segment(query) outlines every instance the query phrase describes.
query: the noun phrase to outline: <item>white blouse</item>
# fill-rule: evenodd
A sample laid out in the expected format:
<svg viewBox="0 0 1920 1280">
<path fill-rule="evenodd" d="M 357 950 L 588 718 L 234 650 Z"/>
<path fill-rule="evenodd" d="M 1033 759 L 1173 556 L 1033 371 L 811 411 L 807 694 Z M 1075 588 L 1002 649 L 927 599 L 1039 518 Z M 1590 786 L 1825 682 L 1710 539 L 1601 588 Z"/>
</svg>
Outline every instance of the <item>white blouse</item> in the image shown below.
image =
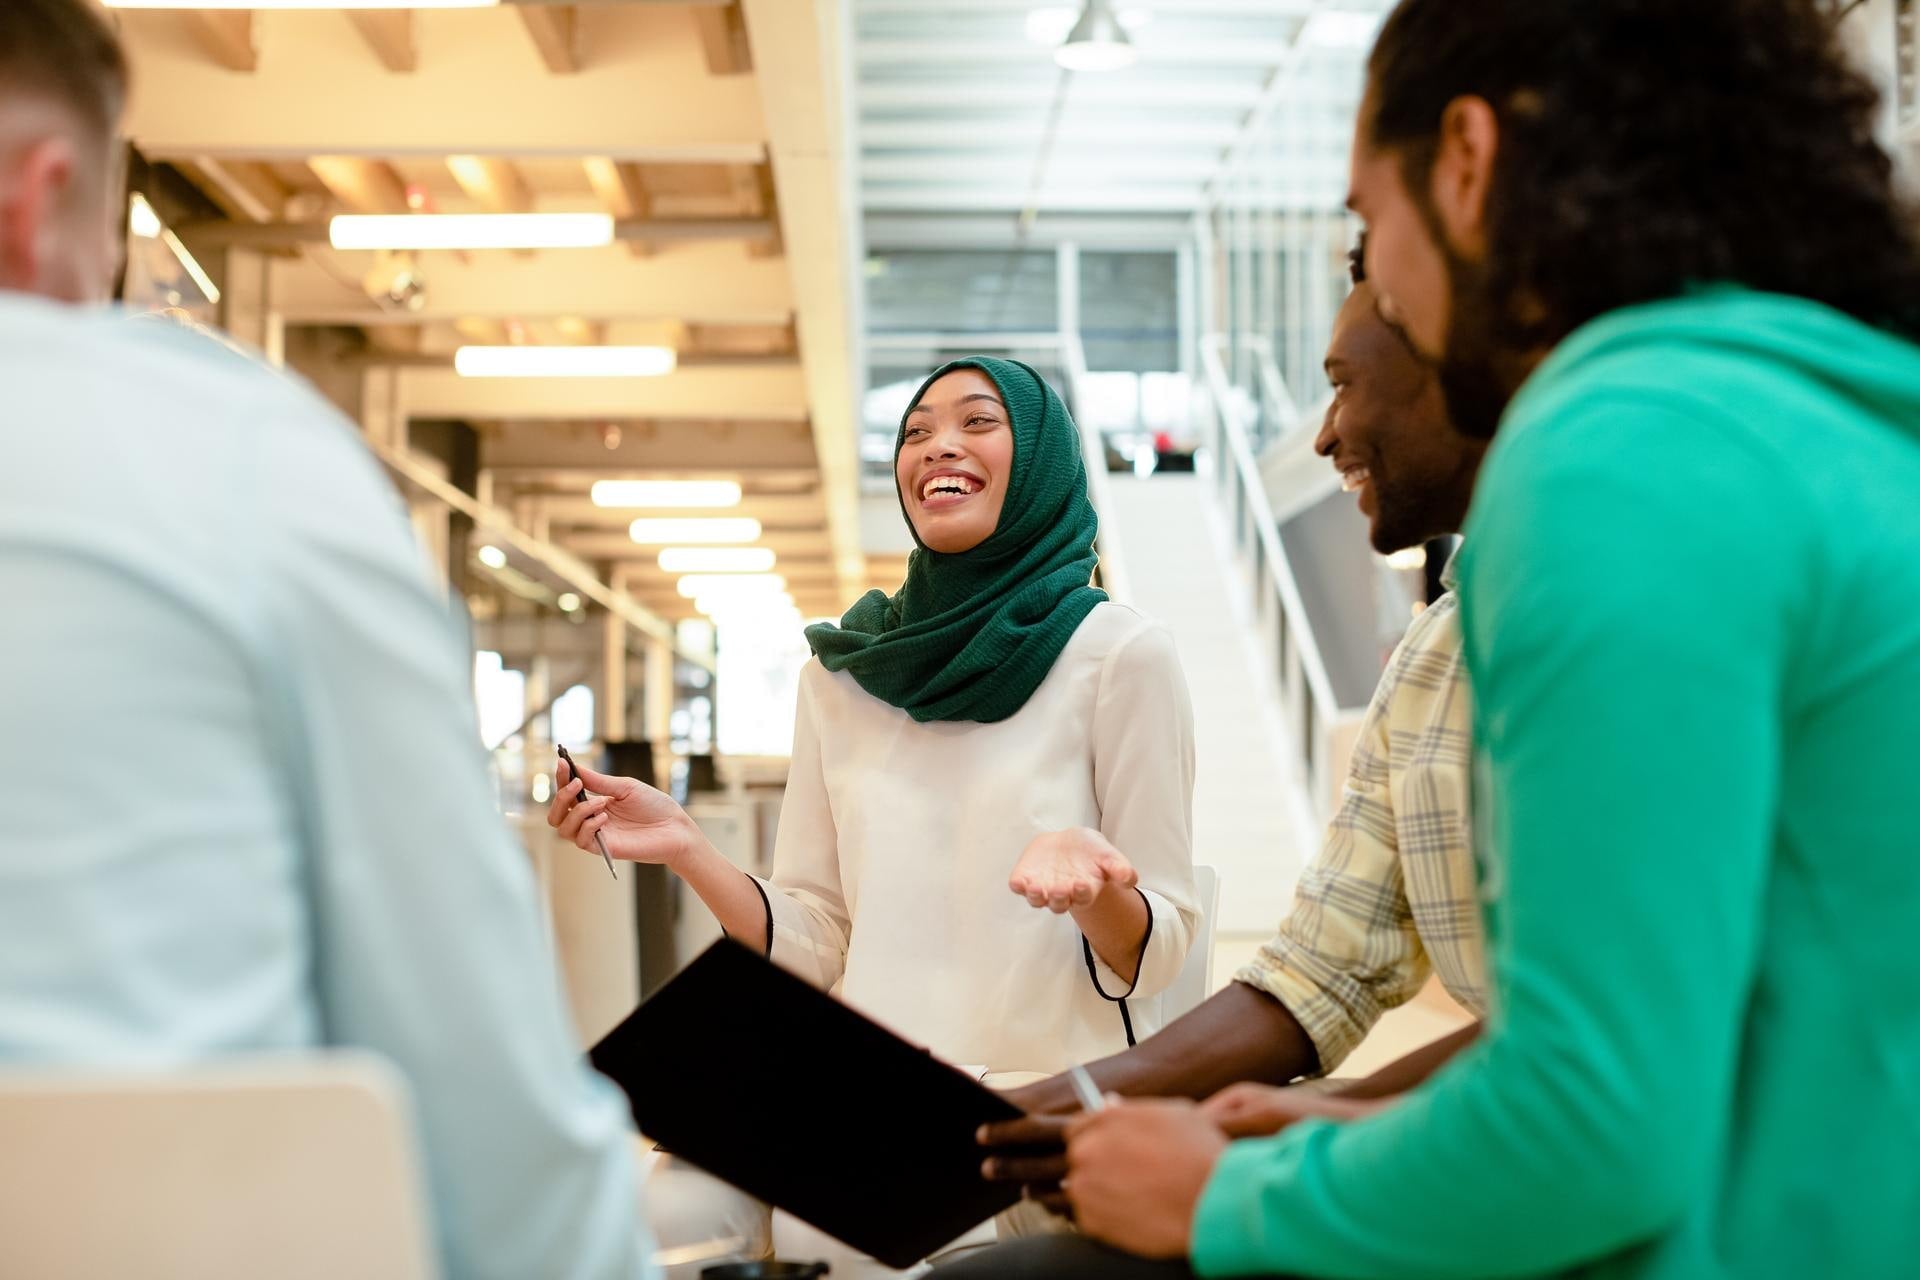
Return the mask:
<svg viewBox="0 0 1920 1280">
<path fill-rule="evenodd" d="M 1130 608 L 1104 602 L 1087 615 L 1028 704 L 1006 721 L 920 723 L 862 690 L 852 677 L 809 662 L 801 676 L 794 752 L 767 893 L 773 960 L 950 1062 L 1045 1074 L 1119 1051 L 1129 1044 L 1119 996 L 1136 1037 L 1143 1039 L 1161 1025 L 1158 997 L 1178 976 L 1198 923 L 1192 868 L 1193 721 L 1188 693 L 1170 632 Z M 1036 836 L 1082 825 L 1100 830 L 1136 867 L 1152 920 L 1137 984 L 1132 987 L 1096 958 L 1092 974 L 1073 917 L 1034 908 L 1007 888 L 1013 866 Z"/>
</svg>

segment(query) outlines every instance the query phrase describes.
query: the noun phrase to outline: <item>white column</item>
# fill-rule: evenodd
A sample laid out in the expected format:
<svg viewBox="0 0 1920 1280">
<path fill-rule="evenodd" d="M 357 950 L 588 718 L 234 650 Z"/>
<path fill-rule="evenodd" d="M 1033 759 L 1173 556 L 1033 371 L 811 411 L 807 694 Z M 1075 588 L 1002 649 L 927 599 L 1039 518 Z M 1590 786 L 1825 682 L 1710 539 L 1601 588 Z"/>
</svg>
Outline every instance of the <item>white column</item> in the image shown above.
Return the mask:
<svg viewBox="0 0 1920 1280">
<path fill-rule="evenodd" d="M 627 624 L 616 614 L 609 612 L 603 615 L 603 658 L 601 687 L 597 701 L 600 714 L 602 740 L 610 742 L 626 740 L 628 733 L 628 675 Z"/>
<path fill-rule="evenodd" d="M 220 324 L 234 340 L 260 353 L 274 366 L 285 366 L 284 320 L 272 309 L 269 284 L 270 273 L 268 257 L 259 251 L 236 248 L 226 251 L 225 283 L 220 302 Z"/>
<path fill-rule="evenodd" d="M 674 657 L 673 647 L 666 641 L 649 636 L 645 650 L 645 680 L 642 715 L 646 738 L 655 744 L 655 765 L 663 781 L 670 762 L 666 759 L 667 744 L 671 736 L 671 715 L 675 702 Z"/>
</svg>

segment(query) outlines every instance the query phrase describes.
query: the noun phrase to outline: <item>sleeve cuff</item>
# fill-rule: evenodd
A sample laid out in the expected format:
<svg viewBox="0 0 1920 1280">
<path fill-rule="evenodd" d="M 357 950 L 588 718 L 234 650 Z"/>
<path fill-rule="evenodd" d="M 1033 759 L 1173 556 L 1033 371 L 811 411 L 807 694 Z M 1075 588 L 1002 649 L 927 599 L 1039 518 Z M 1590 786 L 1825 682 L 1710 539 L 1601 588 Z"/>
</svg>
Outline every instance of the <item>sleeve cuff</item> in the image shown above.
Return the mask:
<svg viewBox="0 0 1920 1280">
<path fill-rule="evenodd" d="M 823 990 L 830 990 L 844 969 L 845 950 L 817 935 L 817 921 L 806 907 L 762 878 L 749 875 L 759 890 L 767 910 L 768 930 L 767 959 Z"/>
<path fill-rule="evenodd" d="M 759 893 L 763 907 L 765 922 L 765 933 L 766 941 L 762 957 L 772 960 L 775 932 L 775 922 L 771 901 L 765 885 L 756 877 L 749 874 L 747 877 Z"/>
<path fill-rule="evenodd" d="M 1233 979 L 1268 995 L 1286 1008 L 1313 1042 L 1318 1059 L 1317 1075 L 1323 1075 L 1337 1068 L 1357 1047 L 1384 1011 L 1375 1002 L 1359 1009 L 1337 998 L 1326 984 L 1299 970 L 1285 951 L 1277 954 L 1269 948 L 1262 950 L 1258 959 L 1239 970 Z"/>
<path fill-rule="evenodd" d="M 1154 897 L 1136 886 L 1134 891 L 1139 894 L 1147 910 L 1147 924 L 1135 959 L 1135 977 L 1130 981 L 1122 977 L 1099 957 L 1083 934 L 1082 939 L 1083 953 L 1090 977 L 1097 993 L 1108 1001 L 1119 1002 L 1132 997 L 1141 985 L 1141 979 L 1145 976 L 1148 951 L 1156 929 L 1156 906 Z"/>
</svg>

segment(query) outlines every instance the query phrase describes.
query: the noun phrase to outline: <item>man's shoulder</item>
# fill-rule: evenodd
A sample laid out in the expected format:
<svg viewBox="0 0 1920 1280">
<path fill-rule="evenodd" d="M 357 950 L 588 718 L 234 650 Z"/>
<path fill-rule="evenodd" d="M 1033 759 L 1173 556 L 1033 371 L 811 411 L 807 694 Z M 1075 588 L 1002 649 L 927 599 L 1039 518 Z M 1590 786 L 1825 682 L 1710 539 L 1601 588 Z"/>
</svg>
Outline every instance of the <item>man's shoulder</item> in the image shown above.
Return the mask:
<svg viewBox="0 0 1920 1280">
<path fill-rule="evenodd" d="M 1442 682 L 1465 678 L 1462 662 L 1463 640 L 1456 593 L 1448 590 L 1423 610 L 1410 626 L 1389 661 L 1382 683 L 1382 691 L 1389 696 L 1397 695 L 1401 689 L 1431 691 Z"/>
</svg>

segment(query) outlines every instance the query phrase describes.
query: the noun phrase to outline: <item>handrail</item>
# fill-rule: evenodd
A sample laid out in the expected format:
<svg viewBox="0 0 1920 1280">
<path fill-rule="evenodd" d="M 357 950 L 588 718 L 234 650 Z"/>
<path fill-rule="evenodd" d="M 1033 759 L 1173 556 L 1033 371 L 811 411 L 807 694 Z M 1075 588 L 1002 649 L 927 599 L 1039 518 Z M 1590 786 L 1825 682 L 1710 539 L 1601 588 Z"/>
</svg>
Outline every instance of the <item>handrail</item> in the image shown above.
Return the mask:
<svg viewBox="0 0 1920 1280">
<path fill-rule="evenodd" d="M 391 449 L 369 439 L 369 446 L 392 473 L 473 521 L 477 532 L 506 544 L 541 565 L 578 593 L 601 605 L 636 631 L 668 644 L 679 657 L 712 673 L 712 659 L 693 650 L 681 648 L 674 627 L 641 605 L 626 592 L 606 585 L 583 561 L 549 541 L 531 535 L 519 527 L 508 513 L 479 501 L 424 466 L 403 446 Z"/>
<path fill-rule="evenodd" d="M 1243 347 L 1255 356 L 1256 373 L 1263 390 L 1285 422 L 1302 424 L 1302 410 L 1293 397 L 1278 366 L 1271 340 L 1262 335 L 1248 335 L 1243 338 Z"/>
<path fill-rule="evenodd" d="M 1221 455 L 1218 464 L 1222 481 L 1237 488 L 1253 538 L 1257 541 L 1265 574 L 1277 596 L 1308 694 L 1322 723 L 1331 727 L 1345 711 L 1338 703 L 1285 551 L 1245 428 L 1230 411 L 1228 393 L 1231 387 L 1220 352 L 1226 340 L 1224 335 L 1209 335 L 1200 345 L 1200 354 L 1214 408 L 1213 418 L 1218 429 Z M 1236 536 L 1243 536 L 1246 530 L 1236 530 Z"/>
<path fill-rule="evenodd" d="M 1125 562 L 1117 520 L 1114 515 L 1104 440 L 1097 429 L 1087 425 L 1087 415 L 1083 412 L 1073 417 L 1079 432 L 1087 477 L 1089 498 L 1099 519 L 1096 545 L 1102 585 L 1112 599 L 1119 603 L 1130 603 L 1133 597 Z M 1083 393 L 1088 371 L 1083 343 L 1077 331 L 1062 334 L 1061 354 L 1075 402 L 1084 408 L 1088 399 Z"/>
</svg>

